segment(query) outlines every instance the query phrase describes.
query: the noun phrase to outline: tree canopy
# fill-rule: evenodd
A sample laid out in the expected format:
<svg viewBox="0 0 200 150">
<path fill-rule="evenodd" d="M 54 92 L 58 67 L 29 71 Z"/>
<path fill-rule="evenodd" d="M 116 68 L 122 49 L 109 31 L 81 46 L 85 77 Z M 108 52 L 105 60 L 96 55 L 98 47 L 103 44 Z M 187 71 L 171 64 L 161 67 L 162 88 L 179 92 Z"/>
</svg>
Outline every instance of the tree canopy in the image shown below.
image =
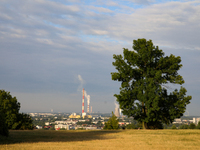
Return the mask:
<svg viewBox="0 0 200 150">
<path fill-rule="evenodd" d="M 10 94 L 10 92 L 7 92 L 3 90 L 0 90 L 0 105 L 2 109 L 3 114 L 4 113 L 6 121 L 6 123 L 9 129 L 12 129 L 13 124 L 17 121 L 17 116 L 19 112 L 20 107 L 20 103 L 18 102 L 17 101 L 16 97 L 12 97 Z"/>
<path fill-rule="evenodd" d="M 186 105 L 189 104 L 192 97 L 186 95 L 187 90 L 181 86 L 179 90 L 177 89 L 170 92 L 168 89 L 169 84 L 176 84 L 181 85 L 185 82 L 181 75 L 178 74 L 178 70 L 182 67 L 181 60 L 180 56 L 175 57 L 172 53 L 170 56 L 164 56 L 164 52 L 160 50 L 158 46 L 154 46 L 151 40 L 147 41 L 146 39 L 139 39 L 133 41 L 133 49 L 132 51 L 125 48 L 123 50 L 123 55 L 112 55 L 115 60 L 112 64 L 116 67 L 117 72 L 111 72 L 112 80 L 121 82 L 120 93 L 114 95 L 117 99 L 124 115 L 131 116 L 136 120 L 143 123 L 143 128 L 162 128 L 162 123 L 168 124 L 172 122 L 176 118 L 178 118 L 182 116 L 186 109 Z"/>
<path fill-rule="evenodd" d="M 0 115 L 1 123 L 2 125 L 0 127 L 2 128 L 0 129 L 5 128 L 5 124 L 7 129 L 33 129 L 32 119 L 31 119 L 29 115 L 21 113 L 19 113 L 20 105 L 19 101 L 18 103 L 16 97 L 12 97 L 12 95 L 10 93 L 3 90 L 0 90 L 0 111 L 2 115 Z"/>
</svg>

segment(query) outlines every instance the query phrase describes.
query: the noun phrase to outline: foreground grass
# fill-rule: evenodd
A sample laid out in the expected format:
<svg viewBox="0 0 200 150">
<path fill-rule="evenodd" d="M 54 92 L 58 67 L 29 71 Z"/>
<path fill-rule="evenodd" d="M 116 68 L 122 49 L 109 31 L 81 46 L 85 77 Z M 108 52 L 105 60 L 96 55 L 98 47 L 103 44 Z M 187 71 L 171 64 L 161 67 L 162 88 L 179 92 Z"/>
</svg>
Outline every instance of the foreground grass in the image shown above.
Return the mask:
<svg viewBox="0 0 200 150">
<path fill-rule="evenodd" d="M 158 150 L 162 149 L 175 150 L 196 149 L 200 149 L 200 130 L 137 130 L 103 131 L 54 131 L 36 130 L 31 131 L 10 131 L 10 135 L 8 138 L 0 136 L 0 150 L 4 149 L 7 150 L 22 150 L 28 149 L 32 150 L 39 149 L 47 150 L 60 149 L 58 150 L 71 149 L 79 150 L 82 149 L 87 150 L 96 149 L 94 150 L 101 149 L 109 149 L 113 150 L 122 149 L 146 150 L 150 149 L 154 149 Z"/>
</svg>

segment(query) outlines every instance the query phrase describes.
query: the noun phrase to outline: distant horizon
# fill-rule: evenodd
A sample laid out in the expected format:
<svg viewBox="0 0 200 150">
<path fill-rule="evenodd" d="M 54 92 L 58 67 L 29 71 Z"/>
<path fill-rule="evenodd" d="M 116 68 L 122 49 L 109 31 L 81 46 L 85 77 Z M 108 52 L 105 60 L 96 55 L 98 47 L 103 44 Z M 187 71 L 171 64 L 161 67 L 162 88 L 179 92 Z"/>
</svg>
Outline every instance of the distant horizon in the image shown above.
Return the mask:
<svg viewBox="0 0 200 150">
<path fill-rule="evenodd" d="M 75 113 L 80 114 L 83 112 L 23 112 L 24 113 L 65 113 L 70 114 Z M 86 113 L 88 114 L 92 114 L 96 113 L 99 114 L 97 113 L 102 114 L 112 114 L 112 112 L 94 112 L 90 113 Z M 200 117 L 200 114 L 199 116 L 197 115 L 188 115 L 190 116 L 186 115 L 184 115 L 180 117 Z M 124 116 L 126 116 L 125 114 Z M 22 113 L 22 112 L 21 112 L 21 113 Z"/>
</svg>

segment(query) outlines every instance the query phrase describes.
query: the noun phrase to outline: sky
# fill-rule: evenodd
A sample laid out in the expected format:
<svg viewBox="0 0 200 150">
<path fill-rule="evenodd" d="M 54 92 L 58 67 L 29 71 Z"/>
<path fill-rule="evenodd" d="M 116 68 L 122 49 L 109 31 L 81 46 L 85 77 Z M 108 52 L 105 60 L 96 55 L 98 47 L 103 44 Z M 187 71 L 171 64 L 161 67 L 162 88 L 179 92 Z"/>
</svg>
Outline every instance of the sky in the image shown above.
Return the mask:
<svg viewBox="0 0 200 150">
<path fill-rule="evenodd" d="M 187 111 L 184 115 L 200 115 L 200 70 L 198 66 L 200 66 L 200 0 L 109 0 L 105 1 L 97 0 L 17 0 L 0 0 L 0 88 L 10 92 L 11 96 L 15 96 L 21 105 L 20 112 L 50 112 L 52 108 L 54 112 L 81 112 L 82 100 L 82 88 L 84 88 L 90 97 L 90 104 L 93 112 L 98 112 L 105 113 L 114 111 L 116 99 L 113 95 L 119 93 L 120 82 L 112 81 L 110 73 L 116 71 L 112 63 L 114 61 L 113 54 L 123 54 L 123 47 L 132 50 L 132 41 L 140 38 L 151 39 L 156 46 L 163 50 L 166 56 L 172 54 L 181 57 L 183 66 L 179 72 L 183 77 L 185 81 L 183 85 L 187 90 L 187 94 L 192 96 L 191 102 L 187 107 Z M 171 88 L 175 88 L 172 84 Z"/>
</svg>

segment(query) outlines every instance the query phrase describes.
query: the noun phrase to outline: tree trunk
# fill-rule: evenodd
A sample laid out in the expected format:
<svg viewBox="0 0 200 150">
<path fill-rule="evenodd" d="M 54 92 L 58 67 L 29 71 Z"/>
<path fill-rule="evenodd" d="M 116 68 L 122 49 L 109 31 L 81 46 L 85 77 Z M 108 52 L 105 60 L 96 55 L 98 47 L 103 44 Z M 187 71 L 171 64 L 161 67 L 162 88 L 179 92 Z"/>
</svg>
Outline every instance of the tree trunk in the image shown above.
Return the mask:
<svg viewBox="0 0 200 150">
<path fill-rule="evenodd" d="M 142 122 L 142 125 L 143 129 L 146 129 L 145 124 L 145 122 Z"/>
<path fill-rule="evenodd" d="M 145 113 L 144 106 L 144 102 L 142 102 L 142 113 Z M 142 125 L 143 129 L 146 129 L 146 124 L 143 120 Z"/>
</svg>

